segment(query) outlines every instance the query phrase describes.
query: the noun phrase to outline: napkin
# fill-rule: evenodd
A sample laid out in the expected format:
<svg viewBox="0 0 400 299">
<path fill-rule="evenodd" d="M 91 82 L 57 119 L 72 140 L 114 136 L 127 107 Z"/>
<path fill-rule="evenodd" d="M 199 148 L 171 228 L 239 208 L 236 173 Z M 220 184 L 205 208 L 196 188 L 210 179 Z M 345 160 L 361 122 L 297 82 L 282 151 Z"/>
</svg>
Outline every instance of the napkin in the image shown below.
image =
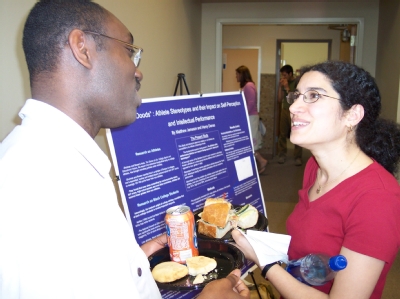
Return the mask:
<svg viewBox="0 0 400 299">
<path fill-rule="evenodd" d="M 260 267 L 277 261 L 288 262 L 288 255 L 287 255 L 289 244 L 291 239 L 290 235 L 279 234 L 261 231 L 247 230 L 245 234 L 243 231 L 239 230 L 246 238 L 249 242 L 253 248 L 256 254 L 259 261 Z"/>
</svg>

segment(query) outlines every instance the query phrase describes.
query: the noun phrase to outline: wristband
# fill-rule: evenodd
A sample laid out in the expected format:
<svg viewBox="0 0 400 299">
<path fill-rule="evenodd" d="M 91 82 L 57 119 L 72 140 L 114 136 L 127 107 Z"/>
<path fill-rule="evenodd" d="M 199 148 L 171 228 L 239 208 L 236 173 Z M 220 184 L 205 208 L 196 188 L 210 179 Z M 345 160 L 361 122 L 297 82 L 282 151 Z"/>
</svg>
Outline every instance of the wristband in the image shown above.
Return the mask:
<svg viewBox="0 0 400 299">
<path fill-rule="evenodd" d="M 278 266 L 282 265 L 282 262 L 281 261 L 278 261 L 268 264 L 265 266 L 264 267 L 261 273 L 262 277 L 265 278 L 268 271 L 271 267 L 277 264 L 280 265 Z"/>
</svg>

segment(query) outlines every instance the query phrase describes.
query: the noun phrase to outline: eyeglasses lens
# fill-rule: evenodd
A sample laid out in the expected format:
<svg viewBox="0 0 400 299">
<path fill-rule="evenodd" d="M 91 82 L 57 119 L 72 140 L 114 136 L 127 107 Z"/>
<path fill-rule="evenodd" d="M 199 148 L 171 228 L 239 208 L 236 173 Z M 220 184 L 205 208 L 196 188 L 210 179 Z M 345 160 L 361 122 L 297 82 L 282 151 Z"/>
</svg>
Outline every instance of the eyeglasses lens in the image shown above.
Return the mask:
<svg viewBox="0 0 400 299">
<path fill-rule="evenodd" d="M 289 92 L 289 93 L 286 98 L 287 98 L 287 102 L 290 104 L 293 104 L 296 100 L 300 98 L 300 96 L 303 96 L 303 101 L 307 103 L 313 103 L 317 101 L 319 99 L 320 95 L 317 91 L 313 90 L 309 90 L 302 94 L 298 92 Z"/>
<path fill-rule="evenodd" d="M 290 91 L 286 97 L 287 101 L 289 104 L 293 104 L 296 99 L 297 99 L 299 94 L 297 93 L 291 92 Z"/>
<path fill-rule="evenodd" d="M 304 93 L 304 102 L 311 103 L 316 102 L 319 98 L 320 96 L 318 92 L 313 90 L 310 90 Z"/>
<path fill-rule="evenodd" d="M 139 66 L 141 59 L 141 51 L 142 53 L 141 49 L 137 49 L 139 50 L 135 50 L 137 51 L 132 58 L 133 61 L 136 67 L 140 67 Z"/>
</svg>

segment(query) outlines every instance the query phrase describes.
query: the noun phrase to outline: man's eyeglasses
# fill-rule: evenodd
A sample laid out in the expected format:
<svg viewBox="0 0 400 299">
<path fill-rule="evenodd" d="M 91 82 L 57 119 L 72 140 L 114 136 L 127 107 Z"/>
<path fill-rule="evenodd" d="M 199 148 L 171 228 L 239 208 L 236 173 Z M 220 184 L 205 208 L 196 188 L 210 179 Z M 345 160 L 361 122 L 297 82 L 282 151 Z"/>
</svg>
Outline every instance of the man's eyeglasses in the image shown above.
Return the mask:
<svg viewBox="0 0 400 299">
<path fill-rule="evenodd" d="M 96 35 L 108 38 L 118 42 L 124 45 L 132 54 L 132 59 L 136 67 L 140 67 L 139 66 L 141 59 L 141 54 L 143 51 L 143 49 L 139 47 L 134 45 L 115 38 L 99 33 L 90 31 L 82 31 L 89 34 L 91 34 Z"/>
<path fill-rule="evenodd" d="M 286 98 L 288 103 L 291 104 L 292 104 L 302 95 L 303 97 L 303 101 L 306 103 L 313 103 L 317 101 L 321 96 L 324 96 L 330 98 L 339 100 L 339 99 L 323 94 L 321 94 L 318 92 L 314 90 L 309 90 L 304 93 L 305 94 L 298 93 L 300 92 L 289 92 L 289 93 Z"/>
</svg>

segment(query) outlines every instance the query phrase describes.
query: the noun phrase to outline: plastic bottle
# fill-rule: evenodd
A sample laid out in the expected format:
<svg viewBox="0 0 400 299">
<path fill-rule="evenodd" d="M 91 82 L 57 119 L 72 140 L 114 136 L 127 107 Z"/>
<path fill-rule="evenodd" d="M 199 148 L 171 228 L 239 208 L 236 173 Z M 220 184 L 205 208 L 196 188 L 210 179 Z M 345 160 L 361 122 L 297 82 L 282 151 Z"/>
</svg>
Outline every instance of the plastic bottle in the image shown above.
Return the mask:
<svg viewBox="0 0 400 299">
<path fill-rule="evenodd" d="M 286 269 L 290 274 L 300 281 L 304 283 L 309 285 L 320 286 L 333 279 L 338 271 L 345 269 L 347 265 L 347 259 L 342 255 L 333 256 L 331 257 L 325 254 L 310 254 L 306 256 L 297 260 L 292 260 L 287 263 Z"/>
</svg>

